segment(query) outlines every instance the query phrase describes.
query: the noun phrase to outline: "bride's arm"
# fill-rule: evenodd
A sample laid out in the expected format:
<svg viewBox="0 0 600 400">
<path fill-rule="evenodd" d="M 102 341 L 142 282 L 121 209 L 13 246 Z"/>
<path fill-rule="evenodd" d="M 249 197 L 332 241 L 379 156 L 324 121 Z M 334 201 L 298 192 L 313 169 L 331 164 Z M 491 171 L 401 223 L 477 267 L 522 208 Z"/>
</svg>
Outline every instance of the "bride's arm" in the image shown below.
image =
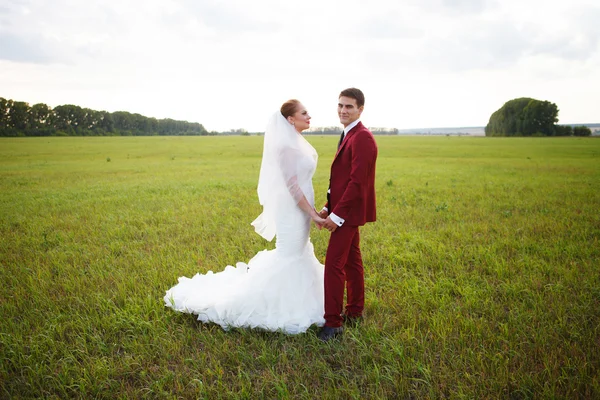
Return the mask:
<svg viewBox="0 0 600 400">
<path fill-rule="evenodd" d="M 299 208 L 310 216 L 311 218 L 320 229 L 325 221 L 325 219 L 320 216 L 317 212 L 314 207 L 310 205 L 310 204 L 302 192 L 301 197 L 297 204 Z"/>
<path fill-rule="evenodd" d="M 309 202 L 299 185 L 298 178 L 297 168 L 299 156 L 297 150 L 291 149 L 285 149 L 281 152 L 279 160 L 281 169 L 283 173 L 288 190 L 296 202 L 299 208 L 310 216 L 312 220 L 320 226 L 325 221 L 319 215 L 313 206 Z"/>
<path fill-rule="evenodd" d="M 301 209 L 306 213 L 316 222 L 320 222 L 322 219 L 318 214 L 314 208 L 315 207 L 312 207 L 304 196 L 302 196 L 302 198 L 298 204 L 299 208 Z"/>
<path fill-rule="evenodd" d="M 316 222 L 321 223 L 324 221 L 318 214 L 314 207 L 310 205 L 310 204 L 303 193 L 302 193 L 299 200 L 297 204 L 299 208 L 310 216 L 312 220 Z"/>
</svg>

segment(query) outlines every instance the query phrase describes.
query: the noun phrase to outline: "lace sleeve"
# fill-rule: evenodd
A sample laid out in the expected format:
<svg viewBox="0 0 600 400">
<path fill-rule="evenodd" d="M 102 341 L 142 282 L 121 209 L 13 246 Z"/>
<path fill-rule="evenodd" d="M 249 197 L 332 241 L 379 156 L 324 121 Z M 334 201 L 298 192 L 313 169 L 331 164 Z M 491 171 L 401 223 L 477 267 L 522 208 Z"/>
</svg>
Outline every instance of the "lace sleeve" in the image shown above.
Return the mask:
<svg viewBox="0 0 600 400">
<path fill-rule="evenodd" d="M 299 180 L 299 166 L 301 158 L 301 153 L 299 149 L 286 147 L 281 150 L 278 159 L 280 169 L 283 175 L 284 180 L 287 186 L 287 189 L 294 200 L 297 203 L 305 196 L 300 187 Z"/>
</svg>

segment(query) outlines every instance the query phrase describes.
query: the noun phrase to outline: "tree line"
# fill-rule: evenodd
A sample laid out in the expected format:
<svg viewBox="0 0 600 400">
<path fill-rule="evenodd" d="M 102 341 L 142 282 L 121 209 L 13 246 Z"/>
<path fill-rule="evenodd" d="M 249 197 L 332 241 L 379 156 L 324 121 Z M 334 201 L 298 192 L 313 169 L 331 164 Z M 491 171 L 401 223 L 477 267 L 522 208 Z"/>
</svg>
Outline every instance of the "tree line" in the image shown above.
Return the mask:
<svg viewBox="0 0 600 400">
<path fill-rule="evenodd" d="M 0 136 L 139 136 L 162 135 L 205 135 L 216 134 L 216 132 L 208 132 L 202 124 L 170 119 L 162 119 L 150 118 L 139 114 L 122 111 L 112 112 L 94 110 L 70 104 L 57 106 L 52 108 L 45 104 L 39 103 L 32 106 L 25 102 L 6 99 L 0 97 Z"/>
<path fill-rule="evenodd" d="M 492 114 L 485 129 L 485 136 L 591 136 L 591 130 L 585 126 L 557 125 L 559 111 L 557 105 L 548 101 L 542 101 L 530 98 L 517 98 L 507 102 L 499 109 Z"/>
<path fill-rule="evenodd" d="M 340 126 L 326 127 L 312 127 L 308 130 L 302 133 L 304 134 L 313 135 L 340 135 L 343 129 L 340 124 Z M 395 128 L 389 128 L 369 127 L 369 129 L 373 134 L 378 135 L 399 135 L 399 130 Z"/>
</svg>

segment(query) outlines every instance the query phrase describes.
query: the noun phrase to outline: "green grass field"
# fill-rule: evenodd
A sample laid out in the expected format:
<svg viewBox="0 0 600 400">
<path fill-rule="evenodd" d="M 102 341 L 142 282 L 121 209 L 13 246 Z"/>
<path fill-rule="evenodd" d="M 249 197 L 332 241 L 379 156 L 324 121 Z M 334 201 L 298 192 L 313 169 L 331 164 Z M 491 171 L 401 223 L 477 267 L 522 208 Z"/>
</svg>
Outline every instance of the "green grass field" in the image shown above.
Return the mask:
<svg viewBox="0 0 600 400">
<path fill-rule="evenodd" d="M 180 276 L 223 269 L 226 265 L 248 260 L 258 251 L 275 246 L 254 233 L 250 223 L 261 211 L 255 194 L 263 140 L 259 137 L 142 137 L 0 139 L 0 398 L 210 398 L 401 398 L 527 399 L 532 398 L 599 398 L 600 389 L 600 139 L 589 138 L 377 137 L 379 152 L 377 180 L 378 221 L 361 229 L 366 276 L 366 318 L 360 327 L 347 329 L 341 341 L 323 344 L 316 337 L 316 327 L 298 337 L 253 330 L 222 331 L 219 326 L 199 324 L 192 315 L 176 313 L 164 307 L 162 297 Z M 319 207 L 324 201 L 336 137 L 308 137 L 321 156 L 314 182 Z M 311 237 L 318 257 L 323 261 L 329 232 L 313 229 Z"/>
</svg>

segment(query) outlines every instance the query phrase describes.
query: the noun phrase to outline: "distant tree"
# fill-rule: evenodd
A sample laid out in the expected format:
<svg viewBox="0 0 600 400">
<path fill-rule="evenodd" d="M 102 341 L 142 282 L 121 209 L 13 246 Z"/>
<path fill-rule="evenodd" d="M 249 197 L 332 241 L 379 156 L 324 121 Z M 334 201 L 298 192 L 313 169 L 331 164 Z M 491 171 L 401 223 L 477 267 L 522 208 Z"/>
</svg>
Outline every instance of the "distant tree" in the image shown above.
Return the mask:
<svg viewBox="0 0 600 400">
<path fill-rule="evenodd" d="M 546 101 L 540 101 L 534 100 L 529 102 L 522 112 L 521 121 L 521 132 L 524 136 L 536 134 L 541 134 L 544 136 L 553 136 L 555 131 L 554 127 L 558 120 L 558 109 L 556 104 Z"/>
<path fill-rule="evenodd" d="M 148 118 L 147 125 L 147 127 L 152 135 L 158 135 L 159 130 L 158 129 L 159 121 L 155 118 Z"/>
<path fill-rule="evenodd" d="M 122 111 L 112 112 L 112 118 L 114 125 L 114 130 L 122 132 L 127 131 L 131 131 L 133 127 L 133 122 L 130 113 Z"/>
<path fill-rule="evenodd" d="M 177 131 L 177 126 L 176 123 L 178 122 L 172 119 L 163 119 L 159 121 L 158 126 L 159 131 L 158 131 L 160 135 L 170 135 Z"/>
<path fill-rule="evenodd" d="M 51 126 L 52 116 L 52 109 L 47 105 L 42 103 L 38 103 L 33 105 L 30 110 L 29 115 L 29 126 L 30 126 L 28 134 L 30 136 L 50 136 L 54 133 L 55 129 Z"/>
<path fill-rule="evenodd" d="M 25 132 L 15 129 L 13 126 L 10 118 L 11 110 L 13 107 L 13 100 L 9 99 L 0 98 L 0 136 L 23 136 Z"/>
<path fill-rule="evenodd" d="M 8 100 L 0 97 L 0 129 L 7 128 L 8 126 L 8 113 L 12 104 L 12 100 Z"/>
<path fill-rule="evenodd" d="M 111 135 L 114 131 L 114 124 L 113 115 L 106 111 L 99 111 L 99 118 L 97 128 L 98 133 L 102 135 Z"/>
<path fill-rule="evenodd" d="M 335 135 L 339 136 L 341 131 L 341 127 L 335 126 L 333 127 L 318 127 L 312 128 L 305 133 L 309 134 L 313 134 L 330 135 Z"/>
<path fill-rule="evenodd" d="M 38 129 L 47 127 L 50 119 L 51 111 L 50 107 L 43 103 L 39 103 L 32 106 L 30 112 L 30 126 L 35 129 Z"/>
<path fill-rule="evenodd" d="M 573 129 L 571 125 L 556 125 L 555 128 L 555 136 L 572 136 L 573 134 Z"/>
<path fill-rule="evenodd" d="M 15 129 L 23 132 L 28 130 L 29 126 L 29 114 L 30 108 L 28 103 L 17 101 L 18 102 L 13 102 L 12 106 L 9 110 L 8 115 L 8 120 L 9 126 Z"/>
<path fill-rule="evenodd" d="M 86 108 L 82 108 L 81 125 L 79 126 L 78 133 L 86 136 L 93 135 L 98 135 L 97 131 L 99 123 L 100 123 L 101 115 L 99 111 L 94 110 Z"/>
<path fill-rule="evenodd" d="M 394 128 L 388 128 L 370 127 L 369 129 L 373 134 L 380 135 L 397 135 L 398 133 L 398 129 Z M 338 128 L 338 131 L 341 131 L 341 128 Z"/>
<path fill-rule="evenodd" d="M 555 134 L 555 123 L 558 122 L 558 109 L 556 104 L 546 101 L 542 101 L 530 98 L 517 98 L 507 102 L 498 110 L 493 113 L 485 129 L 486 136 L 526 136 L 539 135 L 550 136 Z"/>
<path fill-rule="evenodd" d="M 85 126 L 85 113 L 81 107 L 74 105 L 61 105 L 53 108 L 53 120 L 52 124 L 54 129 L 70 136 L 77 135 L 80 128 Z"/>
<path fill-rule="evenodd" d="M 149 122 L 149 118 L 137 113 L 131 115 L 131 119 L 133 126 L 133 134 L 137 136 L 148 135 L 152 134 L 151 129 L 151 125 Z"/>
<path fill-rule="evenodd" d="M 573 128 L 573 135 L 576 136 L 591 136 L 591 131 L 588 127 L 584 126 L 577 126 Z"/>
</svg>

